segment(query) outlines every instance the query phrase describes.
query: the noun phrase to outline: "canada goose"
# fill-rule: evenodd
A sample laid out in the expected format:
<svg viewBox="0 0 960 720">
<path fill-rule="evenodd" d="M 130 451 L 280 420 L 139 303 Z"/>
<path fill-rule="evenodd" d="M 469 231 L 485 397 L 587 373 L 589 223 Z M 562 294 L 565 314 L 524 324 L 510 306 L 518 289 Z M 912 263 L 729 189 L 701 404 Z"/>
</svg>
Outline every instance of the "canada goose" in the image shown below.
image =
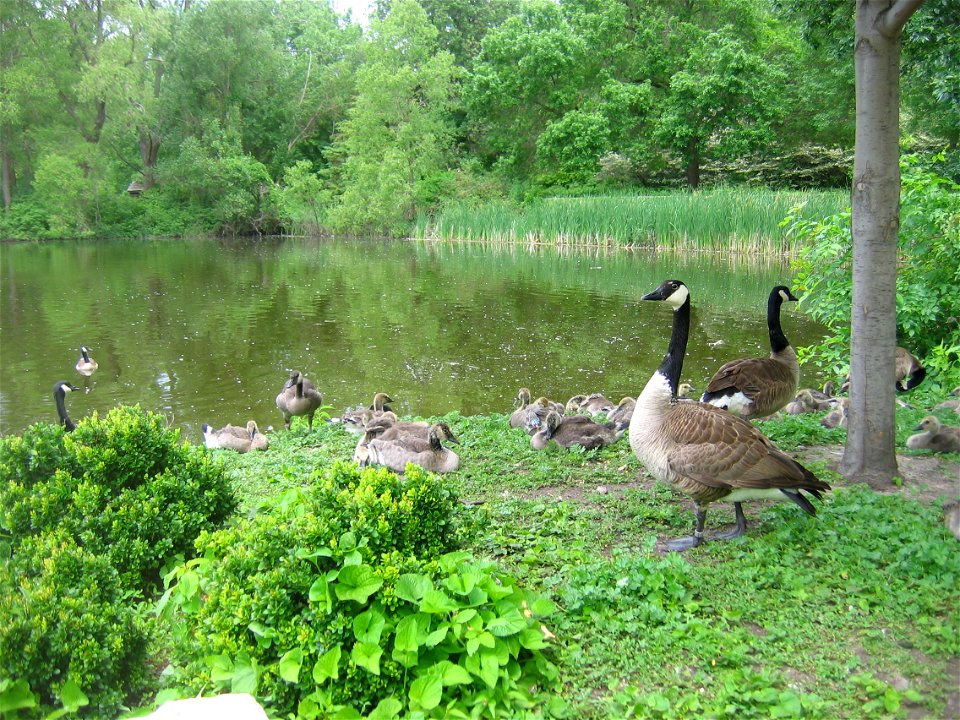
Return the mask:
<svg viewBox="0 0 960 720">
<path fill-rule="evenodd" d="M 363 422 L 364 414 L 368 411 L 372 413 L 371 417 L 376 417 L 386 411 L 391 411 L 391 408 L 386 404 L 394 401 L 386 393 L 378 392 L 374 396 L 373 401 L 368 408 L 364 408 L 344 411 L 341 417 L 331 418 L 329 422 L 343 424 L 344 428 L 349 432 L 356 434 L 364 434 Z"/>
<path fill-rule="evenodd" d="M 609 413 L 617 406 L 600 393 L 594 393 L 587 396 L 581 403 L 579 407 L 579 412 L 586 412 L 594 416 Z"/>
<path fill-rule="evenodd" d="M 533 401 L 531 399 L 531 391 L 524 387 L 519 390 L 515 403 L 518 407 L 511 415 L 509 419 L 509 426 L 515 428 L 524 428 L 529 434 L 531 426 L 539 426 L 542 420 L 556 404 L 542 396 Z"/>
<path fill-rule="evenodd" d="M 383 465 L 398 473 L 404 472 L 408 463 L 416 464 L 429 471 L 440 473 L 452 472 L 459 468 L 459 456 L 440 442 L 445 439 L 454 443 L 458 443 L 447 423 L 438 423 L 430 426 L 426 447 L 416 439 L 404 439 L 384 440 L 376 437 L 365 444 L 358 445 L 353 458 L 362 465 Z"/>
<path fill-rule="evenodd" d="M 682 383 L 678 386 L 677 397 L 680 399 L 687 399 L 690 397 L 690 393 L 695 392 L 696 388 L 692 384 L 688 383 Z"/>
<path fill-rule="evenodd" d="M 736 527 L 731 531 L 714 536 L 717 540 L 737 537 L 746 531 L 746 523 L 741 505 L 742 501 L 757 499 L 791 500 L 812 516 L 817 512 L 803 491 L 819 499 L 831 487 L 778 448 L 749 422 L 715 406 L 700 402 L 677 402 L 676 394 L 689 334 L 691 301 L 688 288 L 680 280 L 668 280 L 640 299 L 666 301 L 674 313 L 672 334 L 667 353 L 658 369 L 650 378 L 639 397 L 630 426 L 630 443 L 636 455 L 652 475 L 691 497 L 694 501 L 696 522 L 692 536 L 667 542 L 668 550 L 685 550 L 702 544 L 707 505 L 718 500 L 733 501 L 736 513 Z"/>
<path fill-rule="evenodd" d="M 836 398 L 836 403 L 834 409 L 827 413 L 820 421 L 821 425 L 828 428 L 847 427 L 849 407 L 849 398 L 845 397 Z"/>
<path fill-rule="evenodd" d="M 385 411 L 377 415 L 372 411 L 368 410 L 363 413 L 362 424 L 364 431 L 364 437 L 361 442 L 366 442 L 373 438 L 388 440 L 393 440 L 403 436 L 413 436 L 424 439 L 429 437 L 430 424 L 422 421 L 400 421 L 394 411 Z"/>
<path fill-rule="evenodd" d="M 935 406 L 934 410 L 953 410 L 959 414 L 960 414 L 960 397 L 956 399 L 949 399 L 942 402 Z M 958 387 L 951 392 L 951 396 L 960 396 L 960 388 Z"/>
<path fill-rule="evenodd" d="M 76 371 L 80 374 L 86 376 L 92 375 L 98 368 L 98 363 L 90 355 L 88 346 L 81 346 L 80 349 L 81 355 L 75 366 Z"/>
<path fill-rule="evenodd" d="M 250 420 L 244 428 L 229 424 L 218 430 L 205 423 L 202 427 L 205 446 L 209 449 L 227 449 L 242 453 L 266 450 L 269 446 L 269 439 L 260 432 L 256 421 Z"/>
<path fill-rule="evenodd" d="M 782 409 L 787 414 L 802 414 L 834 409 L 837 405 L 839 398 L 829 397 L 819 391 L 815 391 L 809 388 L 803 388 L 795 395 L 794 399 Z"/>
<path fill-rule="evenodd" d="M 626 424 L 617 432 L 612 423 L 600 424 L 583 415 L 562 416 L 555 411 L 551 411 L 546 417 L 542 428 L 531 436 L 531 445 L 534 449 L 542 450 L 552 441 L 564 447 L 579 445 L 587 449 L 593 449 L 611 444 L 621 437 L 626 428 Z"/>
<path fill-rule="evenodd" d="M 937 452 L 960 452 L 960 427 L 943 425 L 936 416 L 930 415 L 923 418 L 914 429 L 922 431 L 909 437 L 907 441 L 907 447 L 913 449 L 927 449 Z"/>
<path fill-rule="evenodd" d="M 731 361 L 723 365 L 712 378 L 702 396 L 701 400 L 745 418 L 758 418 L 770 415 L 785 406 L 796 394 L 800 375 L 799 366 L 795 351 L 783 333 L 780 321 L 780 311 L 783 301 L 798 301 L 786 286 L 773 287 L 768 299 L 767 319 L 771 349 L 771 355 L 766 358 L 743 358 Z"/>
<path fill-rule="evenodd" d="M 895 387 L 897 392 L 906 392 L 918 386 L 925 378 L 926 370 L 910 352 L 903 347 L 897 346 L 895 352 Z M 849 392 L 850 380 L 848 376 L 840 387 L 840 392 L 844 393 Z M 903 406 L 909 407 L 902 403 Z"/>
<path fill-rule="evenodd" d="M 295 371 L 276 398 L 276 404 L 283 416 L 286 429 L 290 430 L 292 417 L 306 415 L 308 419 L 308 427 L 312 431 L 312 424 L 315 413 L 322 406 L 322 397 L 310 381 L 305 378 L 299 371 Z"/>
<path fill-rule="evenodd" d="M 565 405 L 565 413 L 568 415 L 573 415 L 580 411 L 581 404 L 585 401 L 587 396 L 582 394 L 578 394 L 570 398 Z"/>
<path fill-rule="evenodd" d="M 59 418 L 59 424 L 63 426 L 67 432 L 73 431 L 76 427 L 67 414 L 65 407 L 65 397 L 66 393 L 81 389 L 65 380 L 60 380 L 55 383 L 53 387 L 53 393 Z"/>
</svg>

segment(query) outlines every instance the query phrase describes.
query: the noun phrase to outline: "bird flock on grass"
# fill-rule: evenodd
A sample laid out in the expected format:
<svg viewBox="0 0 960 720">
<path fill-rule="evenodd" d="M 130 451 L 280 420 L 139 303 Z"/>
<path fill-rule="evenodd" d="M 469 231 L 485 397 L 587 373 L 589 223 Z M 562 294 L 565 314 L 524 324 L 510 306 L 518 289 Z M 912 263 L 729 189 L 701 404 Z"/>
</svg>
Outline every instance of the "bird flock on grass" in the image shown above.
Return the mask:
<svg viewBox="0 0 960 720">
<path fill-rule="evenodd" d="M 520 387 L 507 425 L 528 434 L 531 447 L 541 451 L 553 446 L 591 450 L 613 444 L 626 434 L 633 451 L 651 475 L 692 499 L 695 526 L 691 535 L 667 541 L 666 548 L 682 552 L 706 542 L 705 522 L 708 507 L 719 500 L 734 503 L 735 527 L 709 536 L 712 541 L 740 537 L 747 529 L 742 503 L 757 499 L 791 501 L 812 517 L 817 511 L 810 498 L 821 500 L 831 486 L 773 444 L 751 421 L 767 417 L 827 411 L 820 421 L 827 427 L 846 427 L 849 409 L 848 398 L 835 394 L 836 386 L 828 382 L 823 389 L 799 388 L 799 363 L 781 324 L 781 305 L 798 300 L 786 285 L 773 287 L 767 300 L 767 323 L 771 350 L 769 356 L 739 358 L 721 365 L 697 400 L 690 396 L 696 388 L 680 381 L 690 330 L 692 293 L 681 280 L 667 280 L 640 300 L 663 302 L 672 312 L 672 332 L 665 356 L 638 396 L 625 396 L 616 404 L 600 393 L 577 394 L 563 404 Z M 456 472 L 461 458 L 448 446 L 460 443 L 446 422 L 402 421 L 389 405 L 393 399 L 379 391 L 369 406 L 350 410 L 331 420 L 359 437 L 352 458 L 362 466 L 380 465 L 402 474 L 410 463 L 436 473 Z M 309 431 L 324 401 L 319 390 L 300 370 L 293 370 L 275 399 L 288 432 L 295 417 L 305 417 Z M 202 427 L 205 447 L 245 453 L 269 448 L 269 439 L 252 419 L 244 426 Z M 923 419 L 907 442 L 907 448 L 960 453 L 960 428 L 945 425 L 932 414 Z M 915 388 L 925 377 L 925 369 L 906 349 L 897 347 L 895 384 L 899 393 Z M 70 432 L 75 426 L 66 413 L 65 395 L 80 388 L 62 379 L 53 386 L 59 421 Z M 90 376 L 99 367 L 84 345 L 74 369 L 83 376 Z M 960 411 L 960 388 L 956 389 L 935 409 Z M 849 388 L 849 379 L 840 386 L 841 394 Z"/>
</svg>

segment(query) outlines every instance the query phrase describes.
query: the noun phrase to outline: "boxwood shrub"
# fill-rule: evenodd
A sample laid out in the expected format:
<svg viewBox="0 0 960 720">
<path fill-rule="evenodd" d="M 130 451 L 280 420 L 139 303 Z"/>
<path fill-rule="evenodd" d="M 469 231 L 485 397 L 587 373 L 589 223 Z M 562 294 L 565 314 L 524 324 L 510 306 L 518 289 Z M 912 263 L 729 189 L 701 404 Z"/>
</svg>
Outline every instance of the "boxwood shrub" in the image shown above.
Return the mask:
<svg viewBox="0 0 960 720">
<path fill-rule="evenodd" d="M 458 551 L 458 502 L 439 477 L 409 465 L 403 480 L 389 470 L 340 463 L 314 474 L 305 488 L 289 493 L 260 515 L 198 538 L 200 557 L 175 569 L 159 609 L 177 636 L 175 684 L 185 696 L 213 689 L 252 692 L 278 717 L 396 717 L 408 711 L 412 716 L 519 717 L 542 711 L 534 697 L 556 683 L 556 670 L 545 654 L 552 636 L 539 619 L 554 611 L 551 602 L 523 590 L 493 565 Z"/>
<path fill-rule="evenodd" d="M 94 556 L 106 556 L 118 574 L 123 588 L 145 596 L 160 587 L 160 567 L 178 555 L 192 556 L 194 540 L 202 530 L 217 527 L 233 512 L 237 504 L 221 465 L 214 462 L 202 448 L 180 443 L 179 431 L 167 428 L 164 416 L 143 411 L 138 407 L 121 406 L 100 417 L 96 414 L 81 420 L 71 434 L 59 426 L 41 423 L 30 427 L 20 436 L 0 437 L 0 523 L 15 554 L 24 539 L 59 528 Z"/>
</svg>

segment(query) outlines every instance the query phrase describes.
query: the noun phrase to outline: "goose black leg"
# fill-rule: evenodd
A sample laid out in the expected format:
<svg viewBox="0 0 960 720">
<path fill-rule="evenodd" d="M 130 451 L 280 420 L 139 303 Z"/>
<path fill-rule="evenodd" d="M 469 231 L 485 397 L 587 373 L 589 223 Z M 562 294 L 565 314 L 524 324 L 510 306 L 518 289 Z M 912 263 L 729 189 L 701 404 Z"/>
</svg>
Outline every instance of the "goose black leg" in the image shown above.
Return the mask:
<svg viewBox="0 0 960 720">
<path fill-rule="evenodd" d="M 695 516 L 696 520 L 693 534 L 689 537 L 675 539 L 667 541 L 665 546 L 668 551 L 679 552 L 694 548 L 703 543 L 704 527 L 706 514 L 706 510 L 697 505 L 695 507 Z"/>
<path fill-rule="evenodd" d="M 734 503 L 736 518 L 736 524 L 733 529 L 712 535 L 710 540 L 729 540 L 740 536 L 744 534 L 746 530 L 746 522 L 741 503 L 737 502 Z"/>
</svg>

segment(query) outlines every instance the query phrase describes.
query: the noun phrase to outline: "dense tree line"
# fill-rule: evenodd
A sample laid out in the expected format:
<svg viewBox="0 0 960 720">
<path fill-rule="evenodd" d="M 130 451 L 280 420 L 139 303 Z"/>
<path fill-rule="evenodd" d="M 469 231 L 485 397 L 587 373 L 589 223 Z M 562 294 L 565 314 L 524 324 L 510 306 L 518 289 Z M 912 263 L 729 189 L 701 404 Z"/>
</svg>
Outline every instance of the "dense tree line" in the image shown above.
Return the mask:
<svg viewBox="0 0 960 720">
<path fill-rule="evenodd" d="M 137 235 L 211 231 L 244 233 L 313 228 L 366 232 L 403 232 L 415 217 L 452 200 L 595 191 L 616 188 L 697 186 L 708 181 L 743 181 L 783 187 L 841 186 L 848 183 L 853 143 L 853 6 L 841 0 L 655 0 L 379 0 L 367 29 L 337 14 L 326 0 L 13 0 L 0 18 L 0 151 L 3 208 L 0 231 L 4 237 L 44 237 L 91 234 Z M 904 36 L 903 127 L 905 141 L 921 149 L 955 151 L 960 140 L 958 73 L 960 9 L 948 0 L 928 0 Z"/>
</svg>

